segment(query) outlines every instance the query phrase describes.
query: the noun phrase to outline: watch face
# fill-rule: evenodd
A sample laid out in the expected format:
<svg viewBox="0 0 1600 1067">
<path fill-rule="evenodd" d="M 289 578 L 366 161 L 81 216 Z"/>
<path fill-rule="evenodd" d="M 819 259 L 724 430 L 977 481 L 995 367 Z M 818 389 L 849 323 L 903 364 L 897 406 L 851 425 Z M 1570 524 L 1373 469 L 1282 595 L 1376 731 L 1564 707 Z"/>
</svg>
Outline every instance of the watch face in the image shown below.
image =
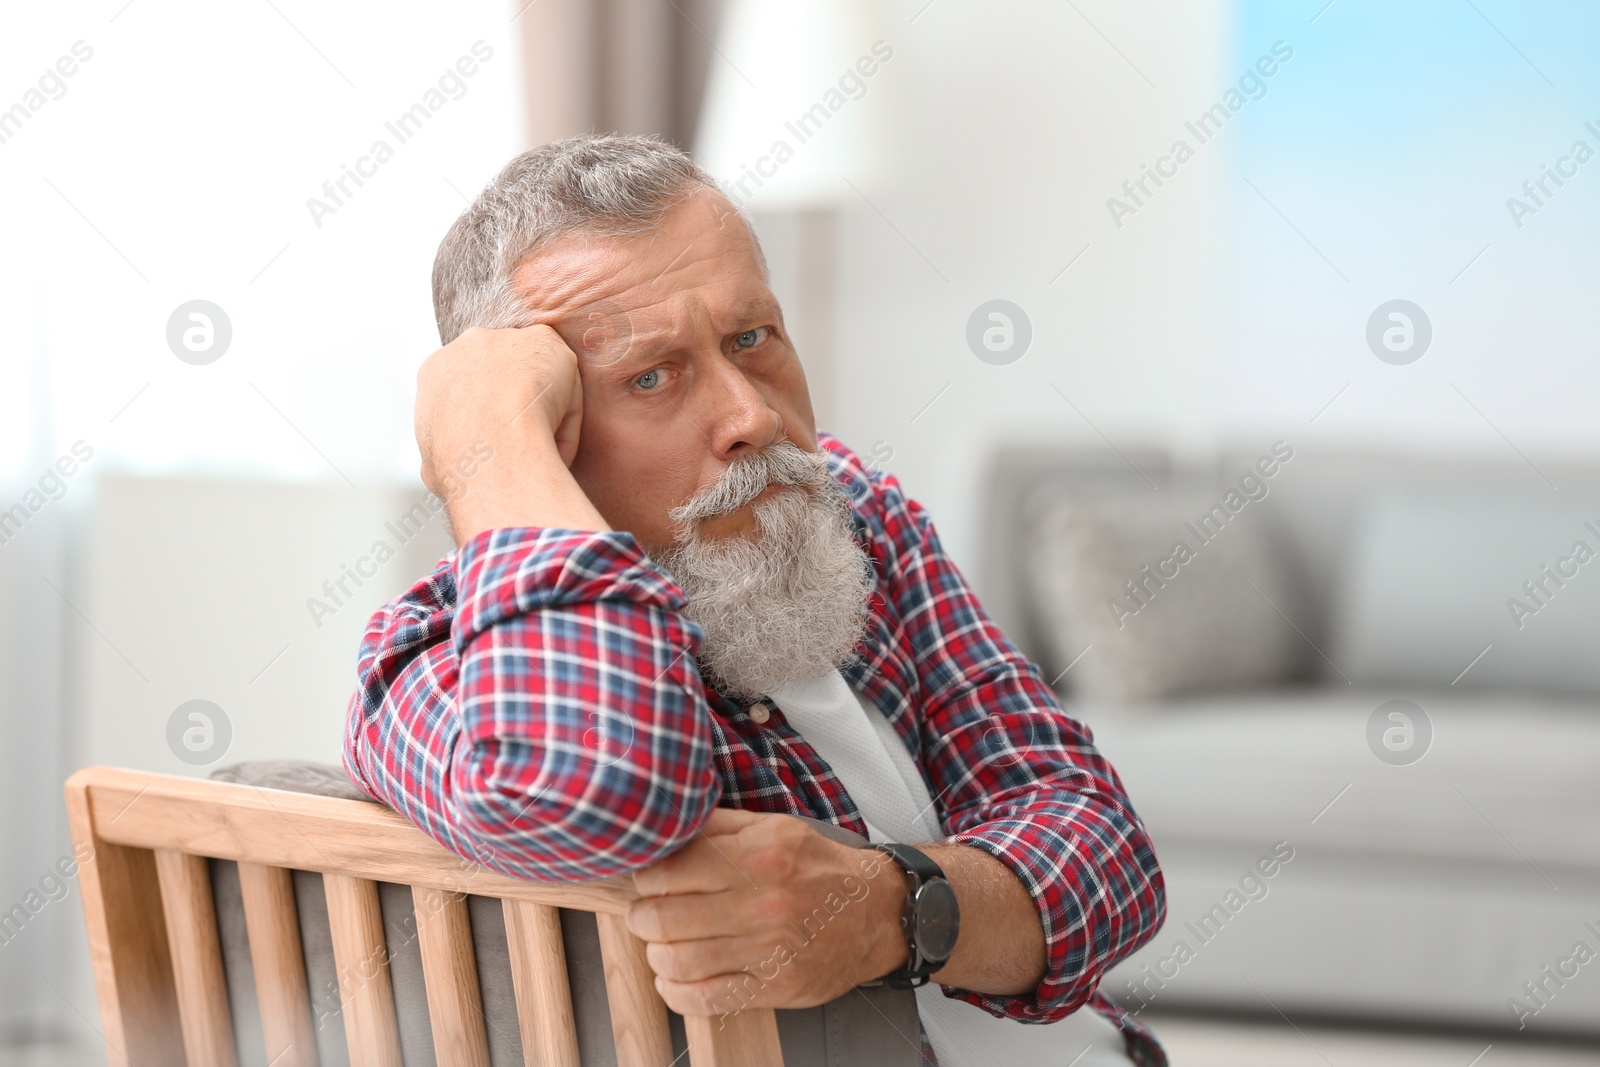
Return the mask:
<svg viewBox="0 0 1600 1067">
<path fill-rule="evenodd" d="M 915 900 L 915 937 L 919 952 L 926 959 L 941 962 L 948 959 L 955 947 L 959 930 L 959 910 L 955 892 L 946 879 L 936 878 L 924 883 L 917 892 Z"/>
</svg>

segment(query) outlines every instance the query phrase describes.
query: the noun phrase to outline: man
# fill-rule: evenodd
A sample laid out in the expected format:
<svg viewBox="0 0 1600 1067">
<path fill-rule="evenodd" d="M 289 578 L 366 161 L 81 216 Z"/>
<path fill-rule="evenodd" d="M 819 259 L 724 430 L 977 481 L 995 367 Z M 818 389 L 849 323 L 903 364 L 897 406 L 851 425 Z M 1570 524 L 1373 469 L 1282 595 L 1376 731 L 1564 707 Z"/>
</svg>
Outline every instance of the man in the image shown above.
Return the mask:
<svg viewBox="0 0 1600 1067">
<path fill-rule="evenodd" d="M 1164 916 L 1164 886 L 1148 837 L 1086 727 L 1065 715 L 1037 670 L 983 613 L 921 507 L 839 441 L 816 430 L 805 381 L 751 227 L 686 154 L 654 140 L 606 135 L 556 142 L 514 159 L 452 226 L 434 264 L 434 300 L 444 346 L 419 371 L 415 422 L 425 484 L 445 501 L 457 552 L 372 620 L 362 647 L 343 758 L 354 780 L 455 852 L 508 875 L 547 882 L 631 874 L 640 896 L 626 922 L 644 942 L 664 1001 L 681 1014 L 820 1005 L 877 979 L 916 986 L 924 1029 L 946 1066 L 1049 1037 L 1048 1056 L 1009 1062 L 1071 1062 L 1081 1046 L 1106 1055 L 1074 1062 L 1166 1063 L 1152 1036 L 1095 989 L 1107 968 L 1153 937 Z M 796 815 L 899 843 L 883 852 L 851 848 Z"/>
</svg>

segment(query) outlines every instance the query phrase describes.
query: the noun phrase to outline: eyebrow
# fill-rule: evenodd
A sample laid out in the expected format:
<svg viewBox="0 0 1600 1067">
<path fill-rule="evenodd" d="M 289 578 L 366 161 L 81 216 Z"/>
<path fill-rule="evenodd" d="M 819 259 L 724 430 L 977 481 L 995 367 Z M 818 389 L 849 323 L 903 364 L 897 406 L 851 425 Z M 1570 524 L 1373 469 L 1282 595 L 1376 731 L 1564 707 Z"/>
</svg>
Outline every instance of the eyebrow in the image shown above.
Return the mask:
<svg viewBox="0 0 1600 1067">
<path fill-rule="evenodd" d="M 650 368 L 662 355 L 676 347 L 675 340 L 665 340 L 652 344 L 630 344 L 628 354 L 604 369 L 604 373 L 615 379 L 629 378 Z M 746 318 L 776 318 L 781 306 L 775 298 L 761 297 L 751 302 L 745 313 Z M 731 336 L 743 331 L 734 331 Z"/>
<path fill-rule="evenodd" d="M 633 348 L 621 359 L 603 368 L 603 373 L 620 380 L 630 378 L 654 365 L 657 360 L 660 349 L 658 345 L 641 348 Z"/>
</svg>

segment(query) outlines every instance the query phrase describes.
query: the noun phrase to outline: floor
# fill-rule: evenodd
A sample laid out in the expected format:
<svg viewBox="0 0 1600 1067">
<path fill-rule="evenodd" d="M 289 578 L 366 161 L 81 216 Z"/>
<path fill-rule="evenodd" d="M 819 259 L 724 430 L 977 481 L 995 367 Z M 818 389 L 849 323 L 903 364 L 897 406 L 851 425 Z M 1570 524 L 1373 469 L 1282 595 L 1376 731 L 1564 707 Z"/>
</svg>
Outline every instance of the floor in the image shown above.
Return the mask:
<svg viewBox="0 0 1600 1067">
<path fill-rule="evenodd" d="M 34 1044 L 26 1046 L 0 1045 L 0 1067 L 104 1067 L 106 1060 L 103 1050 L 68 1049 L 60 1046 Z"/>
<path fill-rule="evenodd" d="M 1298 1030 L 1287 1024 L 1216 1022 L 1189 1017 L 1155 1017 L 1152 1012 L 1144 1017 L 1168 1051 L 1173 1067 L 1581 1067 L 1600 1066 L 1600 1044 L 1587 1049 L 1545 1044 L 1516 1043 L 1501 1039 L 1401 1035 L 1303 1026 Z"/>
<path fill-rule="evenodd" d="M 1297 1030 L 1285 1024 L 1214 1022 L 1189 1017 L 1155 1016 L 1144 1017 L 1162 1040 L 1174 1067 L 1600 1067 L 1600 1045 L 1587 1049 L 1478 1040 L 1386 1034 L 1307 1027 Z M 101 1067 L 106 1061 L 100 1050 L 75 1050 L 38 1046 L 25 1049 L 0 1046 L 0 1067 Z"/>
</svg>

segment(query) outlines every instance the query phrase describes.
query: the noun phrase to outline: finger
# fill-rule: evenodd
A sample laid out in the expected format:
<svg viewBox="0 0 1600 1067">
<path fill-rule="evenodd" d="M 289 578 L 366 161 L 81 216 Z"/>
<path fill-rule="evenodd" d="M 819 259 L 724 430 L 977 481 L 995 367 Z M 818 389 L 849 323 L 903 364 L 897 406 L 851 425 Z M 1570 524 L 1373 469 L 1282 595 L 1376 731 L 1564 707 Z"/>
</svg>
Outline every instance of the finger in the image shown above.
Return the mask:
<svg viewBox="0 0 1600 1067">
<path fill-rule="evenodd" d="M 752 935 L 766 924 L 744 904 L 752 898 L 737 889 L 720 893 L 650 896 L 631 902 L 625 914 L 625 923 L 630 932 L 645 942 L 675 942 L 729 936 Z"/>
<path fill-rule="evenodd" d="M 567 410 L 554 433 L 559 454 L 565 466 L 570 468 L 576 457 L 581 436 L 583 410 L 581 378 L 575 374 L 573 389 Z"/>
<path fill-rule="evenodd" d="M 713 837 L 698 833 L 689 843 L 672 855 L 650 866 L 635 871 L 633 877 L 636 890 L 643 896 L 650 897 L 668 894 L 717 893 L 742 885 L 752 884 L 736 864 L 740 850 L 736 842 L 726 837 Z"/>
<path fill-rule="evenodd" d="M 679 982 L 658 976 L 655 980 L 657 991 L 670 1009 L 684 1016 L 712 1016 L 731 1015 L 749 1008 L 789 1007 L 794 1006 L 784 1001 L 777 986 L 762 979 L 752 972 L 724 974 L 697 982 Z"/>
<path fill-rule="evenodd" d="M 761 983 L 749 980 L 749 976 L 728 974 L 704 981 L 688 983 L 675 981 L 658 975 L 654 980 L 657 991 L 669 1008 L 682 1016 L 713 1016 L 733 1014 L 746 1008 L 766 1006 L 759 1002 Z"/>
<path fill-rule="evenodd" d="M 793 947 L 789 943 L 753 937 L 715 937 L 707 939 L 666 943 L 651 942 L 646 946 L 647 958 L 653 972 L 661 978 L 682 984 L 704 982 L 718 977 L 757 972 L 775 978 L 784 962 L 795 959 Z"/>
</svg>

